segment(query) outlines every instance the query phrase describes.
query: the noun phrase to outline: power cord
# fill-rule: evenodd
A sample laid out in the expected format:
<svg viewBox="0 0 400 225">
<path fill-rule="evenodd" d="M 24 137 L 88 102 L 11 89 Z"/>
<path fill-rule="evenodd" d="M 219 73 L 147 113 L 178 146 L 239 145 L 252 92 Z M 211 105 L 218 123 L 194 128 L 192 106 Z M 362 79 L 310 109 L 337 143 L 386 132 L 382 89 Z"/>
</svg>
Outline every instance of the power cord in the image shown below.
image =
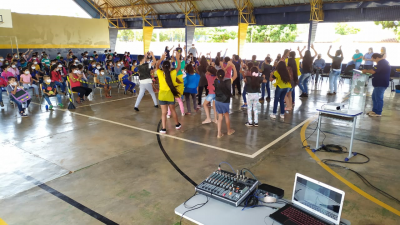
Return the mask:
<svg viewBox="0 0 400 225">
<path fill-rule="evenodd" d="M 343 163 L 350 164 L 365 164 L 369 162 L 370 158 L 366 155 L 361 153 L 357 153 L 357 155 L 360 155 L 366 158 L 366 160 L 362 162 L 354 162 L 337 160 L 329 159 L 323 159 L 320 161 L 329 166 L 345 169 L 350 171 L 356 174 L 363 182 L 366 186 L 371 188 L 373 189 L 384 196 L 400 204 L 400 200 L 397 198 L 371 184 L 366 178 L 356 171 L 347 167 L 335 164 L 329 162 Z M 315 150 L 315 152 L 322 151 L 338 154 L 348 153 L 347 148 L 344 146 L 332 144 L 327 144 L 329 145 L 324 145 L 319 149 Z"/>
<path fill-rule="evenodd" d="M 258 181 L 258 180 L 254 174 L 248 169 L 247 168 L 243 168 L 241 171 L 241 172 L 246 171 L 250 173 L 253 177 L 254 179 Z"/>
<path fill-rule="evenodd" d="M 206 204 L 208 203 L 209 199 L 209 197 L 208 196 L 204 196 L 207 198 L 207 201 L 203 203 L 197 204 L 193 206 L 187 206 L 186 203 L 195 196 L 197 195 L 195 191 L 194 195 L 193 195 L 188 199 L 183 203 L 185 204 L 183 204 L 186 209 L 190 209 L 186 211 L 181 215 L 181 216 L 179 224 L 181 224 L 182 219 L 184 215 L 188 212 L 198 209 L 202 207 Z"/>
<path fill-rule="evenodd" d="M 235 171 L 231 165 L 227 162 L 223 162 L 225 161 L 221 162 L 218 166 L 219 171 L 220 169 L 221 164 L 225 164 L 229 165 L 233 172 L 234 174 L 235 172 Z"/>
</svg>

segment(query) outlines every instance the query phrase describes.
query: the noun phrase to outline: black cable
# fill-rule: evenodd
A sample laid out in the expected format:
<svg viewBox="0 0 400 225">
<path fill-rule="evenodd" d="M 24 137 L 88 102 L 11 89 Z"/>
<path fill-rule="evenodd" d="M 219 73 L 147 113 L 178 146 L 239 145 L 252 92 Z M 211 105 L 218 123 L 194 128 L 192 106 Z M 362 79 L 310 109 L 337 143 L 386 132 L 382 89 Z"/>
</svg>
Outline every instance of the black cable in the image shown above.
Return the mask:
<svg viewBox="0 0 400 225">
<path fill-rule="evenodd" d="M 344 163 L 349 164 L 365 164 L 369 162 L 370 158 L 366 155 L 361 153 L 357 153 L 357 155 L 360 155 L 366 158 L 366 161 L 360 162 L 354 162 L 337 160 L 329 159 L 322 159 L 321 162 L 322 162 L 329 166 L 336 167 L 348 170 L 356 174 L 363 182 L 366 186 L 371 188 L 373 189 L 384 196 L 400 204 L 400 200 L 399 199 L 380 189 L 371 184 L 366 178 L 356 171 L 347 167 L 335 164 L 329 163 L 328 162 Z M 324 146 L 317 150 L 315 151 L 323 151 L 337 154 L 348 153 L 346 147 L 340 145 L 330 144 Z"/>
<path fill-rule="evenodd" d="M 209 199 L 209 197 L 208 196 L 204 196 L 207 198 L 207 201 L 203 203 L 197 204 L 193 206 L 186 206 L 186 204 L 189 200 L 195 196 L 196 196 L 196 193 L 193 195 L 188 199 L 184 202 L 184 207 L 190 210 L 185 211 L 181 216 L 179 224 L 181 224 L 182 219 L 184 215 L 188 212 L 198 209 L 202 207 L 206 204 L 208 203 Z"/>
<path fill-rule="evenodd" d="M 160 148 L 166 158 L 175 169 L 178 173 L 179 173 L 189 182 L 194 186 L 196 187 L 197 185 L 197 183 L 195 182 L 190 178 L 182 171 L 180 169 L 172 160 L 166 152 L 161 142 L 161 139 L 159 134 L 157 134 L 157 140 Z M 157 127 L 157 132 L 159 132 L 161 124 L 162 121 L 160 120 Z"/>
</svg>

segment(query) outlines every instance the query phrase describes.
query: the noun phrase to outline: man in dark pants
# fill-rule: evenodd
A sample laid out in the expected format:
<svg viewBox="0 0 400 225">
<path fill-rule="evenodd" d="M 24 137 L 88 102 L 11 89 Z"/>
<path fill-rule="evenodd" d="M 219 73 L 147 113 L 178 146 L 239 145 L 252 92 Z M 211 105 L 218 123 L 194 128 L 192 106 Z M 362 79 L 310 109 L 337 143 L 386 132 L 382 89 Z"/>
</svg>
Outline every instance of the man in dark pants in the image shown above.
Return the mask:
<svg viewBox="0 0 400 225">
<path fill-rule="evenodd" d="M 384 59 L 382 55 L 375 52 L 371 57 L 373 62 L 377 63 L 376 68 L 372 69 L 365 69 L 361 72 L 368 73 L 372 74 L 372 84 L 374 88 L 372 95 L 373 107 L 371 111 L 366 114 L 373 117 L 380 117 L 382 114 L 382 110 L 384 102 L 383 99 L 385 91 L 389 85 L 391 69 L 389 62 L 385 59 Z"/>
<path fill-rule="evenodd" d="M 234 97 L 235 95 L 235 85 L 237 88 L 239 97 L 241 94 L 241 88 L 240 79 L 241 75 L 239 71 L 240 71 L 240 68 L 241 62 L 238 55 L 234 55 L 233 65 L 234 63 L 236 70 L 239 73 L 237 78 L 232 82 L 232 92 Z"/>
</svg>

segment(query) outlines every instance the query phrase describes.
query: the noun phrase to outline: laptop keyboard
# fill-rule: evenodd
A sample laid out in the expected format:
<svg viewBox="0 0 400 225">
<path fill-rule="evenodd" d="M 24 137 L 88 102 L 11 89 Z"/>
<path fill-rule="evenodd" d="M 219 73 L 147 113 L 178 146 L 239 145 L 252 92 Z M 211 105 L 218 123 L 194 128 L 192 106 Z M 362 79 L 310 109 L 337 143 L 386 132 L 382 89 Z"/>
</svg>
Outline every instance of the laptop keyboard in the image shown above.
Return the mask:
<svg viewBox="0 0 400 225">
<path fill-rule="evenodd" d="M 320 221 L 312 217 L 293 207 L 289 207 L 280 213 L 287 217 L 292 221 L 300 225 L 326 225 L 326 223 Z"/>
<path fill-rule="evenodd" d="M 315 205 L 307 201 L 302 201 L 301 203 L 325 215 L 336 220 L 338 216 L 337 214 L 332 213 L 327 210 L 322 209 L 322 208 Z"/>
</svg>

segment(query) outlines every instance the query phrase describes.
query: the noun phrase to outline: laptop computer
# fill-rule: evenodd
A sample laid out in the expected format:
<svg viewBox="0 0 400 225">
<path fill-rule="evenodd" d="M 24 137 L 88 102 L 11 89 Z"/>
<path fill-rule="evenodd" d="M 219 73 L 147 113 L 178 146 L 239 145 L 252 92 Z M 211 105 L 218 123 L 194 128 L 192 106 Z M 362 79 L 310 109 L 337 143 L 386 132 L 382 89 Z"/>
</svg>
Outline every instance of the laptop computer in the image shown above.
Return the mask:
<svg viewBox="0 0 400 225">
<path fill-rule="evenodd" d="M 292 204 L 288 204 L 281 208 L 277 211 L 270 215 L 270 217 L 277 222 L 286 225 L 336 225 L 340 224 L 340 221 L 344 198 L 345 194 L 344 191 L 340 190 L 318 181 L 298 173 L 297 172 L 295 179 L 292 200 Z"/>
</svg>

